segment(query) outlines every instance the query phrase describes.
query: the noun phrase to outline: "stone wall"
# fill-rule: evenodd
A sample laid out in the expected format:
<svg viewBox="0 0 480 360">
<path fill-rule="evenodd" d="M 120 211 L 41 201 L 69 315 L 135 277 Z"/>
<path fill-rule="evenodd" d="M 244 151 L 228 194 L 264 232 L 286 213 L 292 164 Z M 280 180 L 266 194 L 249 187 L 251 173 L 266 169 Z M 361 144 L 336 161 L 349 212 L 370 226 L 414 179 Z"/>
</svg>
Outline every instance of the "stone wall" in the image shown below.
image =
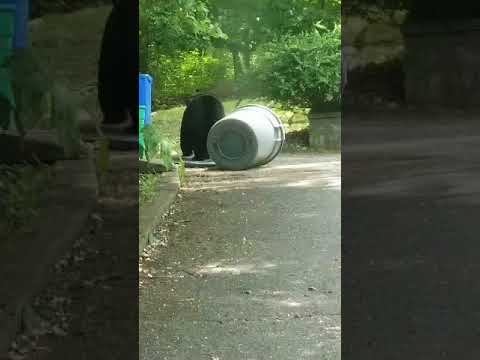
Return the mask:
<svg viewBox="0 0 480 360">
<path fill-rule="evenodd" d="M 398 10 L 394 11 L 386 11 L 374 7 L 368 10 L 368 15 L 360 16 L 346 16 L 343 18 L 342 31 L 342 61 L 349 71 L 358 68 L 362 68 L 372 64 L 382 64 L 402 57 L 405 49 L 405 45 L 401 27 L 406 17 L 406 12 Z"/>
<path fill-rule="evenodd" d="M 374 7 L 369 7 L 362 15 L 354 16 L 344 16 L 342 27 L 342 65 L 347 72 L 344 96 L 344 102 L 365 103 L 378 100 L 399 102 L 404 100 L 403 75 L 403 59 L 405 52 L 405 41 L 402 32 L 402 27 L 407 15 L 406 11 L 381 9 Z"/>
<path fill-rule="evenodd" d="M 326 150 L 340 150 L 341 146 L 341 113 L 313 113 L 309 115 L 310 131 L 309 144 L 311 148 Z"/>
<path fill-rule="evenodd" d="M 393 10 L 389 11 L 370 6 L 358 16 L 350 15 L 344 16 L 342 27 L 342 66 L 348 69 L 344 97 L 344 104 L 367 105 L 382 103 L 397 105 L 401 103 L 418 106 L 430 106 L 480 108 L 480 48 L 478 44 L 480 37 L 480 3 L 463 1 L 462 5 L 451 7 L 451 3 L 431 1 L 424 3 L 420 1 L 414 6 L 408 24 L 406 11 Z"/>
<path fill-rule="evenodd" d="M 480 50 L 479 46 L 480 26 L 480 19 L 451 22 L 431 22 L 420 24 L 411 24 L 405 28 L 405 33 L 407 53 L 404 60 L 406 97 L 408 104 L 453 107 L 480 107 Z"/>
</svg>

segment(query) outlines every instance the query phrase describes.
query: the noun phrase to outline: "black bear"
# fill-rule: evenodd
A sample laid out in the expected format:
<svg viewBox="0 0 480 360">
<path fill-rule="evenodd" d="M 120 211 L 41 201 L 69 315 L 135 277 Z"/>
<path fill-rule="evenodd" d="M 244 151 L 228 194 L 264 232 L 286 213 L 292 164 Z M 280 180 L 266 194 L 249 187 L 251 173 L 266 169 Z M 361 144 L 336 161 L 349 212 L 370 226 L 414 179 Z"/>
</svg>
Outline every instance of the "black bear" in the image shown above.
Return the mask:
<svg viewBox="0 0 480 360">
<path fill-rule="evenodd" d="M 138 56 L 139 49 L 138 40 L 139 29 L 138 18 L 138 0 L 116 0 L 107 21 L 104 32 L 100 52 L 98 78 L 98 97 L 103 116 L 103 124 L 108 125 L 127 123 L 130 116 L 130 123 L 129 132 L 138 133 L 138 69 L 139 65 Z"/>
<path fill-rule="evenodd" d="M 194 154 L 194 160 L 202 161 L 209 158 L 207 147 L 207 139 L 209 131 L 216 122 L 225 116 L 223 105 L 217 98 L 211 95 L 197 95 L 188 103 L 182 119 L 180 137 L 180 143 L 182 152 L 184 157 L 188 157 Z"/>
</svg>

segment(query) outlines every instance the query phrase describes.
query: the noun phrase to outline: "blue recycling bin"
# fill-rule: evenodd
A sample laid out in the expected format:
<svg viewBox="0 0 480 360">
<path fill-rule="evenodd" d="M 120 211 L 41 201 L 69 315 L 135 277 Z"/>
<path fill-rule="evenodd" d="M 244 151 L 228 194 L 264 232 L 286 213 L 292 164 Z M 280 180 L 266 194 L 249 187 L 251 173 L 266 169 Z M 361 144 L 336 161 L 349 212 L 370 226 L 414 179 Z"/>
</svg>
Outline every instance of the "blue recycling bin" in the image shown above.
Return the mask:
<svg viewBox="0 0 480 360">
<path fill-rule="evenodd" d="M 28 47 L 28 33 L 29 11 L 29 0 L 0 0 L 0 9 L 6 10 L 10 10 L 15 12 L 14 34 L 13 41 L 13 49 L 24 49 Z"/>
<path fill-rule="evenodd" d="M 145 106 L 145 114 L 144 125 L 147 126 L 151 125 L 151 115 L 152 93 L 152 86 L 153 80 L 151 76 L 147 74 L 139 74 L 139 106 Z"/>
</svg>

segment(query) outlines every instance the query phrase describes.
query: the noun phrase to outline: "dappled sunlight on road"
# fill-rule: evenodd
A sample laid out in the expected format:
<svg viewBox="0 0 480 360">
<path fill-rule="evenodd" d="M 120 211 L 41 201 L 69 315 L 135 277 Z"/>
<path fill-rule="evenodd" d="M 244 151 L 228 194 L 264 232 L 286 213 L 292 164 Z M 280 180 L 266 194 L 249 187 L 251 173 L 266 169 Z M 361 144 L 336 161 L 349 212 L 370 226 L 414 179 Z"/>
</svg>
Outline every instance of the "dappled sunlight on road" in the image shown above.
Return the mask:
<svg viewBox="0 0 480 360">
<path fill-rule="evenodd" d="M 325 161 L 308 163 L 298 164 L 281 165 L 281 164 L 277 165 L 273 165 L 264 169 L 269 169 L 266 171 L 274 171 L 281 170 L 279 171 L 290 170 L 300 170 L 317 169 L 320 167 L 324 169 L 329 168 L 333 169 L 338 167 L 341 161 L 335 160 L 331 160 L 329 161 Z"/>
<path fill-rule="evenodd" d="M 278 265 L 268 262 L 261 264 L 254 264 L 250 263 L 244 264 L 222 264 L 222 262 L 216 262 L 203 265 L 197 268 L 196 273 L 209 275 L 220 274 L 238 275 L 243 274 L 250 274 L 265 273 L 266 269 L 274 268 Z"/>
<path fill-rule="evenodd" d="M 187 192 L 192 190 L 199 191 L 212 190 L 219 191 L 263 189 L 276 188 L 314 188 L 341 191 L 341 180 L 340 161 L 338 157 L 327 156 L 323 157 L 319 155 L 308 157 L 298 157 L 296 164 L 286 164 L 281 158 L 266 166 L 242 171 L 222 171 L 211 169 L 188 169 L 188 184 L 186 187 Z"/>
<path fill-rule="evenodd" d="M 401 175 L 396 175 L 396 179 L 387 179 L 356 187 L 349 192 L 350 195 L 355 196 L 408 197 L 415 197 L 419 196 L 426 197 L 431 196 L 436 198 L 438 202 L 479 202 L 477 194 L 480 194 L 480 184 L 475 169 L 467 171 L 453 168 L 448 171 L 435 171 L 434 167 L 430 166 L 427 170 L 423 168 L 404 171 Z"/>
<path fill-rule="evenodd" d="M 294 187 L 305 188 L 318 186 L 318 187 L 326 189 L 341 190 L 341 179 L 337 176 L 323 176 L 325 177 L 320 177 L 316 179 L 309 179 L 286 183 L 284 187 Z"/>
<path fill-rule="evenodd" d="M 290 182 L 285 185 L 287 187 L 309 187 L 311 186 L 316 182 L 312 179 L 308 179 L 306 180 L 302 180 L 295 182 Z"/>
<path fill-rule="evenodd" d="M 264 307 L 270 307 L 274 309 L 280 307 L 302 308 L 306 311 L 309 309 L 318 309 L 326 303 L 327 297 L 325 294 L 317 294 L 307 297 L 303 296 L 293 297 L 288 293 L 284 291 L 276 294 L 270 291 L 265 291 L 265 293 L 257 296 L 252 297 L 252 301 L 257 303 L 261 303 Z"/>
<path fill-rule="evenodd" d="M 282 305 L 284 305 L 290 307 L 301 307 L 303 304 L 300 302 L 293 301 L 291 300 L 282 300 L 277 302 Z"/>
</svg>

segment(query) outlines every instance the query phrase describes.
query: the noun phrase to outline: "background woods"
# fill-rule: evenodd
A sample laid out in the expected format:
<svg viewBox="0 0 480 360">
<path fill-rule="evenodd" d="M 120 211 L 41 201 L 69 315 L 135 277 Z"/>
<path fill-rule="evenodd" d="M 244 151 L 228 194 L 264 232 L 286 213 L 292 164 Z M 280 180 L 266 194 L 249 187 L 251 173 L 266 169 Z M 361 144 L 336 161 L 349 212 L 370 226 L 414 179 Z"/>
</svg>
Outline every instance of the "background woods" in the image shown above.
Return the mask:
<svg viewBox="0 0 480 360">
<path fill-rule="evenodd" d="M 214 89 L 221 96 L 229 97 L 235 95 L 235 91 L 252 95 L 254 91 L 260 89 L 260 94 L 282 101 L 291 90 L 288 86 L 295 86 L 290 81 L 295 74 L 288 72 L 290 58 L 279 46 L 286 41 L 291 49 L 299 49 L 295 57 L 299 67 L 315 68 L 331 77 L 332 67 L 320 67 L 313 62 L 313 53 L 323 47 L 328 48 L 328 41 L 322 41 L 323 37 L 340 37 L 340 33 L 337 29 L 340 17 L 340 1 L 312 0 L 281 1 L 263 0 L 259 1 L 245 0 L 234 2 L 221 0 L 193 1 L 170 0 L 160 3 L 149 0 L 141 0 L 140 40 L 141 46 L 142 71 L 151 73 L 155 79 L 155 101 L 157 105 L 181 103 L 197 89 L 203 91 Z M 258 78 L 257 74 L 264 74 L 273 70 L 284 73 L 282 84 L 272 83 L 269 77 Z M 273 52 L 281 57 L 276 69 L 269 69 L 269 60 Z M 322 97 L 333 98 L 339 95 L 333 93 Z M 300 88 L 308 89 L 308 84 L 301 84 Z M 339 56 L 334 65 L 339 67 L 340 61 Z M 261 82 L 251 83 L 254 78 Z M 324 87 L 323 92 L 332 90 Z M 269 87 L 261 85 L 269 82 Z"/>
</svg>

